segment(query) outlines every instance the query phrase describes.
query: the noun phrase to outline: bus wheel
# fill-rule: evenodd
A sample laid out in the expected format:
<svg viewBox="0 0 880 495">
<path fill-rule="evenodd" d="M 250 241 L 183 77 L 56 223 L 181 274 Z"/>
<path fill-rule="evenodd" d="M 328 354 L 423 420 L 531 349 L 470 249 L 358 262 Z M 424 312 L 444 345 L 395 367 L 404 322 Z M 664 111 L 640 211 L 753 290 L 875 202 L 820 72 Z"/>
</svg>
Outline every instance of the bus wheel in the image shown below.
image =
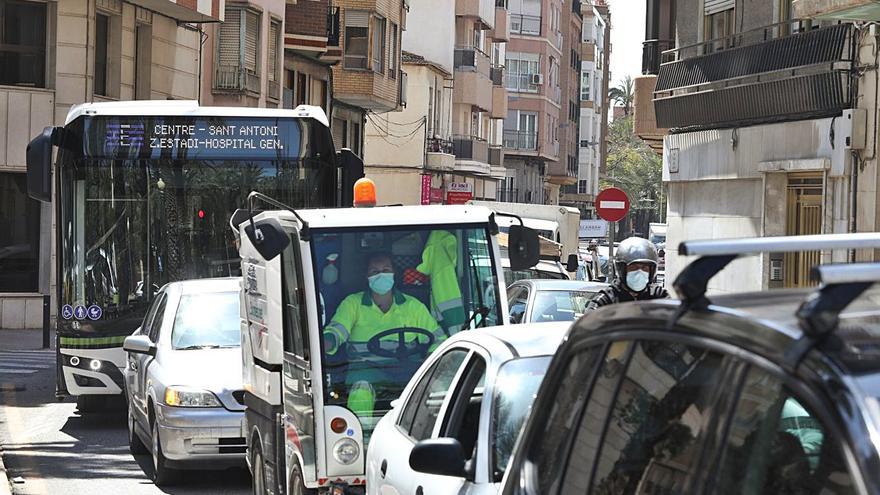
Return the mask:
<svg viewBox="0 0 880 495">
<path fill-rule="evenodd" d="M 316 490 L 310 490 L 305 487 L 302 473 L 299 465 L 296 465 L 291 474 L 289 486 L 290 494 L 293 495 L 313 495 L 317 493 Z"/>
<path fill-rule="evenodd" d="M 267 495 L 265 475 L 265 468 L 263 456 L 260 447 L 258 447 L 253 450 L 251 461 L 252 483 L 253 491 L 254 495 Z"/>
</svg>

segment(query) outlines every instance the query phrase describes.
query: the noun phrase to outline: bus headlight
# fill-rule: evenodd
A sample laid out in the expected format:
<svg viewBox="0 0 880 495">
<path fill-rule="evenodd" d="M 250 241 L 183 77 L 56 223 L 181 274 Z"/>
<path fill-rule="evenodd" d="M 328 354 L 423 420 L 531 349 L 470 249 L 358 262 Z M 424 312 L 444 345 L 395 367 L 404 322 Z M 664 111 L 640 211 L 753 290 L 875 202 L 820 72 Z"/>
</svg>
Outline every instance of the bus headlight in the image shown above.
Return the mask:
<svg viewBox="0 0 880 495">
<path fill-rule="evenodd" d="M 358 443 L 349 438 L 343 438 L 336 443 L 333 450 L 334 458 L 340 463 L 344 465 L 350 465 L 356 461 L 360 453 Z"/>
<path fill-rule="evenodd" d="M 184 389 L 184 388 L 169 386 L 165 392 L 165 403 L 170 406 L 179 407 L 221 407 L 220 402 L 214 394 L 208 391 L 202 390 Z"/>
</svg>

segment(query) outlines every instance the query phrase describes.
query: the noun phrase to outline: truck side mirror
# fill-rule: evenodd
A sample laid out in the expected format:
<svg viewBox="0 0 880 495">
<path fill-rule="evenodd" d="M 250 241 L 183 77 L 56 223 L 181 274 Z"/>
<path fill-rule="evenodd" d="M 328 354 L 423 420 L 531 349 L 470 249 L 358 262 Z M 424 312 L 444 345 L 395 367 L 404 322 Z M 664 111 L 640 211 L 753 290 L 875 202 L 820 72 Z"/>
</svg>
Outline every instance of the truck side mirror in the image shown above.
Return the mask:
<svg viewBox="0 0 880 495">
<path fill-rule="evenodd" d="M 579 266 L 579 262 L 578 255 L 574 254 L 570 254 L 567 259 L 566 270 L 571 273 L 576 272 Z"/>
<path fill-rule="evenodd" d="M 290 238 L 286 233 L 280 223 L 276 218 L 267 218 L 246 225 L 244 229 L 246 235 L 255 248 L 264 259 L 268 261 L 273 259 L 286 249 L 290 242 Z"/>
<path fill-rule="evenodd" d="M 51 175 L 54 127 L 46 127 L 40 134 L 30 141 L 26 149 L 27 179 L 27 185 L 28 195 L 32 198 L 44 202 L 51 202 Z"/>
<path fill-rule="evenodd" d="M 540 246 L 537 232 L 530 228 L 519 225 L 511 225 L 508 234 L 508 251 L 510 263 L 510 269 L 514 271 L 526 269 L 534 267 L 540 261 Z"/>
<path fill-rule="evenodd" d="M 343 207 L 352 207 L 354 198 L 354 185 L 357 180 L 365 176 L 364 169 L 364 164 L 362 160 L 348 148 L 344 148 L 336 153 L 342 170 L 341 199 Z"/>
</svg>

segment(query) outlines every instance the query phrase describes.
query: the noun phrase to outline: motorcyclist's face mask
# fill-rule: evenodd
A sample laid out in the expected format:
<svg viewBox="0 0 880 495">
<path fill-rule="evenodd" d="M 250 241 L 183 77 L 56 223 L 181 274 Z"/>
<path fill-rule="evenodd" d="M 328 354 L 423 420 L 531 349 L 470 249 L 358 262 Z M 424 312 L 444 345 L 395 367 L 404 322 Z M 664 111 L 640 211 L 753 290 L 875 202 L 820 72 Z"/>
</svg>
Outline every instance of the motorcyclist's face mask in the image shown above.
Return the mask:
<svg viewBox="0 0 880 495">
<path fill-rule="evenodd" d="M 626 284 L 629 289 L 635 292 L 642 292 L 647 286 L 650 280 L 650 267 L 643 263 L 633 263 L 627 266 L 626 280 Z"/>
<path fill-rule="evenodd" d="M 367 273 L 369 286 L 372 291 L 379 295 L 384 295 L 391 291 L 394 285 L 394 272 L 390 260 L 380 259 L 370 263 Z"/>
</svg>

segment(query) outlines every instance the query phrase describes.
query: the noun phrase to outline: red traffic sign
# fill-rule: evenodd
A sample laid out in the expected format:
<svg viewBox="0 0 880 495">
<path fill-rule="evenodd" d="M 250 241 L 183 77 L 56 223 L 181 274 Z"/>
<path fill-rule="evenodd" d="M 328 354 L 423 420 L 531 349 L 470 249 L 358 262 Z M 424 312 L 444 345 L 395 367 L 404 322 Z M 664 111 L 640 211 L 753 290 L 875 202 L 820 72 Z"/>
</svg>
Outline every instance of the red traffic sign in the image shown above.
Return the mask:
<svg viewBox="0 0 880 495">
<path fill-rule="evenodd" d="M 630 207 L 630 201 L 625 192 L 618 188 L 611 187 L 603 190 L 598 194 L 595 200 L 596 210 L 600 218 L 610 222 L 617 222 L 624 218 L 628 212 Z"/>
</svg>

